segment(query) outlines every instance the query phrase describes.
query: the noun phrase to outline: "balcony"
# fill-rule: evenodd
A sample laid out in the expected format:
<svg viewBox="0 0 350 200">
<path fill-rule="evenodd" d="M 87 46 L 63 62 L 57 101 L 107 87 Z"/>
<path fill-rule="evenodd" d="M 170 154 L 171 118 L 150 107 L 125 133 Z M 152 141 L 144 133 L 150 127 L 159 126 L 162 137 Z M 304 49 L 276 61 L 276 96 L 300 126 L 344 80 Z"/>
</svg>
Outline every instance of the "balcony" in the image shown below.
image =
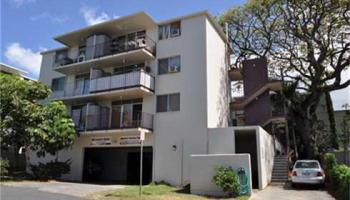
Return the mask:
<svg viewBox="0 0 350 200">
<path fill-rule="evenodd" d="M 97 134 L 122 133 L 133 133 L 137 132 L 141 129 L 151 132 L 153 129 L 153 115 L 148 113 L 142 112 L 125 112 L 113 113 L 110 115 L 109 109 L 108 111 L 103 113 L 97 114 L 93 114 L 87 115 L 81 118 L 73 120 L 75 121 L 76 127 L 79 132 L 83 134 Z"/>
<path fill-rule="evenodd" d="M 123 99 L 141 98 L 145 96 L 152 95 L 154 91 L 154 77 L 147 73 L 142 70 L 132 72 L 107 76 L 97 78 L 93 79 L 88 79 L 84 81 L 78 82 L 74 82 L 66 83 L 64 91 L 56 91 L 52 93 L 51 99 L 58 100 L 63 100 L 69 102 L 81 102 L 84 100 L 103 100 L 110 99 L 118 97 L 123 97 Z"/>
<path fill-rule="evenodd" d="M 85 47 L 81 53 L 75 57 L 70 57 L 67 55 L 62 56 L 56 59 L 56 62 L 54 66 L 54 70 L 64 74 L 74 74 L 87 72 L 93 67 L 98 68 L 102 68 L 105 66 L 118 65 L 122 65 L 126 63 L 135 62 L 143 62 L 147 60 L 154 59 L 156 51 L 156 43 L 152 39 L 145 35 L 136 35 L 133 39 L 125 40 L 125 39 L 121 42 L 116 39 L 111 40 L 106 42 L 99 43 L 95 45 Z"/>
</svg>

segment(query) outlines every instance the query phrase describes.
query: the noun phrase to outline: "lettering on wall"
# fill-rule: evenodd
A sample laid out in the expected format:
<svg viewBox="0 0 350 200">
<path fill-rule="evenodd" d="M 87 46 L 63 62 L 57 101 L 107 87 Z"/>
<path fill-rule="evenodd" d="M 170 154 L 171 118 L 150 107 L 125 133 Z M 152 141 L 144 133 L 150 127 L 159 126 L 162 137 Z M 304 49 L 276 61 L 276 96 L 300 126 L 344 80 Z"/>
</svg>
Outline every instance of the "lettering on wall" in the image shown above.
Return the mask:
<svg viewBox="0 0 350 200">
<path fill-rule="evenodd" d="M 140 136 L 122 136 L 121 138 L 120 136 L 119 143 L 121 145 L 139 145 L 140 143 Z"/>
<path fill-rule="evenodd" d="M 91 145 L 111 145 L 111 139 L 106 137 L 107 138 L 92 138 L 90 144 Z"/>
</svg>

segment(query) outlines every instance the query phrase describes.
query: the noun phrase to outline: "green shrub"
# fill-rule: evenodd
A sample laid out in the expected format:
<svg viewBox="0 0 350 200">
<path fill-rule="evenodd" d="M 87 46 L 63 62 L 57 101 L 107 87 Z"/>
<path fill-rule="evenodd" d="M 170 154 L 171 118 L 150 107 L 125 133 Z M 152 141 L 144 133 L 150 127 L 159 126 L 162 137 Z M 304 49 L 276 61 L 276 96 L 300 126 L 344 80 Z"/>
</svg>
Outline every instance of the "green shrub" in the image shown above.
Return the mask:
<svg viewBox="0 0 350 200">
<path fill-rule="evenodd" d="M 214 184 L 221 188 L 226 194 L 227 192 L 229 196 L 231 196 L 235 197 L 239 195 L 240 187 L 240 185 L 239 180 L 237 175 L 231 167 L 226 167 L 222 166 L 215 169 L 215 174 L 213 178 L 213 180 Z"/>
<path fill-rule="evenodd" d="M 8 170 L 10 166 L 9 163 L 10 162 L 6 159 L 0 159 L 0 176 L 3 176 L 8 174 Z"/>
<path fill-rule="evenodd" d="M 331 172 L 332 180 L 335 187 L 336 189 L 337 187 L 337 193 L 341 195 L 342 199 L 346 200 L 350 198 L 350 194 L 349 190 L 350 186 L 350 167 L 349 167 L 346 165 L 336 165 L 332 168 Z"/>
<path fill-rule="evenodd" d="M 324 156 L 324 160 L 326 165 L 326 169 L 329 171 L 332 170 L 332 169 L 337 163 L 335 155 L 332 153 L 326 153 Z"/>
<path fill-rule="evenodd" d="M 55 161 L 51 161 L 47 163 L 43 164 L 44 163 L 40 163 L 37 165 L 30 165 L 33 177 L 36 179 L 42 180 L 46 180 L 59 178 L 62 174 L 65 174 L 70 172 L 70 166 L 71 162 L 72 161 L 68 160 L 64 162 Z"/>
</svg>

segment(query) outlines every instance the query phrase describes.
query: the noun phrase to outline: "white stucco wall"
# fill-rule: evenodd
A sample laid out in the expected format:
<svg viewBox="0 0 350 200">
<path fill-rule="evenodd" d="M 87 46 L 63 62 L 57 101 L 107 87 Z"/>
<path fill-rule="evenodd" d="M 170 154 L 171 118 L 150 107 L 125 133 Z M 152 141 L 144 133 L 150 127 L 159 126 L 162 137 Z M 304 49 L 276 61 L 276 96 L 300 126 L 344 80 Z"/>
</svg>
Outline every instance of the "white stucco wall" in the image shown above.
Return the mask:
<svg viewBox="0 0 350 200">
<path fill-rule="evenodd" d="M 245 169 L 245 170 L 249 172 L 249 177 L 251 177 L 250 170 L 251 172 L 250 155 L 248 154 L 209 154 L 205 155 L 191 155 L 190 166 L 191 193 L 194 194 L 207 195 L 220 196 L 224 194 L 223 191 L 212 182 L 212 179 L 215 174 L 215 168 L 222 166 L 228 167 L 232 167 L 232 169 L 236 171 L 241 167 Z M 252 188 L 252 184 L 250 180 L 250 188 Z"/>
<path fill-rule="evenodd" d="M 161 75 L 157 75 L 155 81 L 156 85 L 155 90 L 156 95 L 175 93 L 180 93 L 180 111 L 170 112 L 156 113 L 154 119 L 154 133 L 155 137 L 154 156 L 154 180 L 159 181 L 163 180 L 175 185 L 179 185 L 188 183 L 189 175 L 189 155 L 206 153 L 207 149 L 207 132 L 206 109 L 206 73 L 205 34 L 203 34 L 206 29 L 204 16 L 181 20 L 181 36 L 179 37 L 158 41 L 157 46 L 157 59 L 180 55 L 181 57 L 181 72 Z M 176 151 L 171 147 L 176 145 Z"/>
<path fill-rule="evenodd" d="M 235 152 L 235 144 L 234 127 L 229 127 L 225 128 L 208 128 L 208 140 L 209 138 L 208 144 L 209 142 L 208 149 L 208 154 L 234 154 Z"/>
<path fill-rule="evenodd" d="M 262 128 L 258 126 L 257 130 L 258 134 L 257 141 L 257 147 L 259 170 L 259 189 L 264 189 L 271 181 L 273 166 L 274 158 L 275 154 L 274 141 L 273 137 Z"/>
<path fill-rule="evenodd" d="M 226 48 L 225 43 L 214 28 L 210 21 L 206 17 L 206 60 L 207 64 L 206 73 L 207 107 L 207 118 L 208 128 L 227 127 L 230 115 L 229 102 L 230 93 L 228 75 L 228 68 L 226 60 Z"/>
</svg>

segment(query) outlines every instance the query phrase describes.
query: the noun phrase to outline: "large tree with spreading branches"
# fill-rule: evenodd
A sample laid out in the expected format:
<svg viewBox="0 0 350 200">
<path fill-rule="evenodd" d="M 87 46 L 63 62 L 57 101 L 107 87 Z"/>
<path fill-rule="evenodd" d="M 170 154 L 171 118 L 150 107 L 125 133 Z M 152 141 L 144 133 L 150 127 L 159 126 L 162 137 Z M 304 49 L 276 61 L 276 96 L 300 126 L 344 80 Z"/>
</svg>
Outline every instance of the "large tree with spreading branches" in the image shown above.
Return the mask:
<svg viewBox="0 0 350 200">
<path fill-rule="evenodd" d="M 318 151 L 315 139 L 317 120 L 316 109 L 322 95 L 328 94 L 333 91 L 348 87 L 350 83 L 350 78 L 342 76 L 342 73 L 350 67 L 350 0 L 251 0 L 245 6 L 230 9 L 218 18 L 220 24 L 224 27 L 228 24 L 228 31 L 232 44 L 233 52 L 232 61 L 239 69 L 241 61 L 248 58 L 265 56 L 269 59 L 269 71 L 281 75 L 290 83 L 286 86 L 285 95 L 290 115 L 294 122 L 295 133 L 300 137 L 299 154 L 305 157 L 312 157 Z M 335 134 L 331 141 L 331 147 L 337 148 L 338 146 Z"/>
</svg>

